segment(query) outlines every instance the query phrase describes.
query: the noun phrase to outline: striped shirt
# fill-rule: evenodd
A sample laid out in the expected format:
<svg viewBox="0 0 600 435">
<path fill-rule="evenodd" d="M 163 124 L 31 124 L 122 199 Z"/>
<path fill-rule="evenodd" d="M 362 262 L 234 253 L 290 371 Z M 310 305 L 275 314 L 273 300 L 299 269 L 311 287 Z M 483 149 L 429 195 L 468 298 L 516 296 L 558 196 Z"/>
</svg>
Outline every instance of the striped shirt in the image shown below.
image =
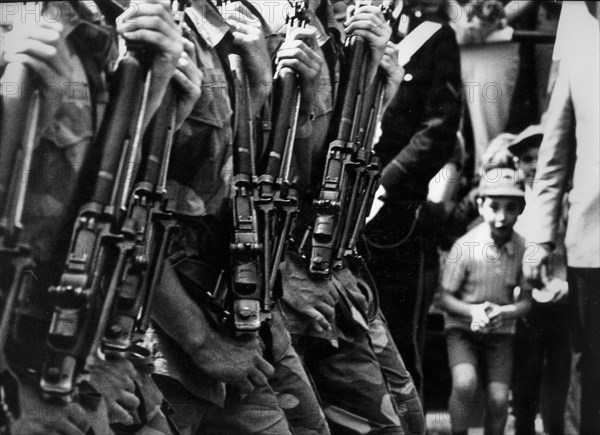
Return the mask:
<svg viewBox="0 0 600 435">
<path fill-rule="evenodd" d="M 441 283 L 443 290 L 449 292 L 459 299 L 470 304 L 478 304 L 488 302 L 503 305 L 514 303 L 514 295 L 515 287 L 519 286 L 523 289 L 529 288 L 522 276 L 522 264 L 525 251 L 525 241 L 518 233 L 514 232 L 510 240 L 500 247 L 495 244 L 491 237 L 489 225 L 484 222 L 468 232 L 457 241 L 443 259 L 442 279 Z M 471 319 L 454 315 L 449 313 L 445 313 L 445 330 L 456 328 L 470 330 Z M 487 332 L 510 334 L 514 334 L 515 328 L 515 320 Z"/>
</svg>

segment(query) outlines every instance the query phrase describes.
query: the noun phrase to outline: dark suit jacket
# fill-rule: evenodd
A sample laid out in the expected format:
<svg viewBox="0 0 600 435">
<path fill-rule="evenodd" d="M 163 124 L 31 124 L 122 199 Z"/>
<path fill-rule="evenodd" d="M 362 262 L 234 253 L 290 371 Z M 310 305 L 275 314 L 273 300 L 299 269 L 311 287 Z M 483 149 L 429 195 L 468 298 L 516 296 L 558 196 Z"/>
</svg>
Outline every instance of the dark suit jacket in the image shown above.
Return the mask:
<svg viewBox="0 0 600 435">
<path fill-rule="evenodd" d="M 382 135 L 375 149 L 381 159 L 384 168 L 381 181 L 385 188 L 390 199 L 411 200 L 425 200 L 429 182 L 451 156 L 456 142 L 456 133 L 458 129 L 461 111 L 461 80 L 459 50 L 454 32 L 449 25 L 444 24 L 440 30 L 417 51 L 405 67 L 405 76 L 398 92 L 384 114 L 382 121 Z"/>
</svg>

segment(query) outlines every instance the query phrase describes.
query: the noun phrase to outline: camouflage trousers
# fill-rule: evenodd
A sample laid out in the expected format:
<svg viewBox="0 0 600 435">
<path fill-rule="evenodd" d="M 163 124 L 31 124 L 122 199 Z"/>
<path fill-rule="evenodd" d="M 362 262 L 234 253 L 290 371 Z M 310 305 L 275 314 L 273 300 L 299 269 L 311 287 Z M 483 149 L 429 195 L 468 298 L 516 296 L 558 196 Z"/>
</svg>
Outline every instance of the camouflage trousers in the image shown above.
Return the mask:
<svg viewBox="0 0 600 435">
<path fill-rule="evenodd" d="M 177 435 L 172 429 L 164 414 L 161 412 L 155 414 L 153 418 L 146 423 L 143 427 L 136 431 L 135 431 L 134 435 Z M 115 435 L 119 433 L 115 431 Z M 127 433 L 132 433 L 130 432 L 124 432 Z"/>
<path fill-rule="evenodd" d="M 382 313 L 378 311 L 376 317 L 369 322 L 369 334 L 373 348 L 388 384 L 389 390 L 393 398 L 406 434 L 411 435 L 418 435 L 425 434 L 426 428 L 424 413 L 417 389 L 410 374 L 406 368 L 401 356 L 391 336 Z"/>
<path fill-rule="evenodd" d="M 279 311 L 275 311 L 273 317 L 273 325 L 271 330 L 275 332 L 272 337 L 273 349 L 273 365 L 275 369 L 275 375 L 268 381 L 275 392 L 277 400 L 286 417 L 294 435 L 326 435 L 330 433 L 325 417 L 318 400 L 312 384 L 300 358 L 292 346 L 292 340 Z"/>
<path fill-rule="evenodd" d="M 365 326 L 353 328 L 353 333 L 343 333 L 334 341 L 311 335 L 294 335 L 294 344 L 299 352 L 314 383 L 333 434 L 425 434 L 424 417 L 420 401 L 412 379 L 405 367 L 401 357 L 391 338 L 382 314 L 377 308 L 376 298 L 367 282 L 349 273 L 338 273 L 332 279 L 339 291 L 351 297 L 355 303 L 353 312 L 363 311 L 363 322 L 359 322 L 361 316 L 353 315 L 357 322 Z M 338 315 L 336 322 L 342 325 L 343 320 Z"/>
<path fill-rule="evenodd" d="M 278 313 L 274 311 L 273 322 L 269 329 L 271 334 L 265 345 L 267 357 L 275 368 L 275 375 L 269 379 L 269 385 L 256 389 L 250 394 L 242 395 L 232 389 L 228 390 L 224 407 L 219 407 L 188 392 L 183 385 L 176 380 L 162 375 L 156 376 L 156 380 L 173 412 L 169 415 L 182 435 L 208 434 L 223 435 L 263 434 L 268 435 L 326 435 L 330 433 L 325 418 L 301 361 L 291 344 L 291 338 Z"/>
<path fill-rule="evenodd" d="M 339 340 L 337 349 L 328 341 L 320 338 L 305 336 L 297 336 L 295 342 L 298 350 L 303 356 L 308 371 L 313 380 L 322 403 L 332 434 L 404 434 L 399 415 L 376 356 L 370 344 L 368 334 L 362 334 L 353 341 Z"/>
<path fill-rule="evenodd" d="M 210 434 L 219 435 L 247 434 L 290 435 L 290 430 L 284 415 L 277 402 L 274 392 L 270 386 L 258 388 L 248 395 L 240 395 L 238 391 L 229 390 L 223 407 L 218 406 L 209 401 L 200 398 L 190 393 L 179 381 L 164 375 L 156 375 L 156 382 L 164 393 L 171 412 L 166 412 L 182 435 Z"/>
<path fill-rule="evenodd" d="M 59 401 L 46 400 L 42 398 L 36 377 L 19 377 L 18 399 L 21 405 L 21 416 L 14 424 L 10 433 L 22 435 L 33 433 L 50 432 L 50 426 L 57 433 L 85 433 L 91 435 L 175 435 L 160 408 L 162 401 L 162 395 L 147 372 L 140 372 L 136 381 L 136 395 L 140 400 L 140 405 L 136 413 L 130 414 L 133 419 L 133 424 L 129 425 L 119 423 L 119 419 L 113 413 L 109 404 L 109 398 L 100 394 L 86 383 L 82 384 L 80 394 L 72 403 L 63 404 Z"/>
</svg>

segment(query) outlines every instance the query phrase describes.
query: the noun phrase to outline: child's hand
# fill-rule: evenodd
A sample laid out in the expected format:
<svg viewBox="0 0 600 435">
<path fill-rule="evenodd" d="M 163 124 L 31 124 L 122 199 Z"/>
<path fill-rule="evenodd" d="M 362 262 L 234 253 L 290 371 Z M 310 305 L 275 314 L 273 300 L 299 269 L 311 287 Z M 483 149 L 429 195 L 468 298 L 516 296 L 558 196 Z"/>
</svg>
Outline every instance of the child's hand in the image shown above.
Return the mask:
<svg viewBox="0 0 600 435">
<path fill-rule="evenodd" d="M 512 318 L 509 313 L 513 307 L 512 305 L 507 305 L 503 306 L 492 304 L 491 308 L 488 312 L 488 317 L 490 321 L 489 327 L 492 329 L 496 329 L 504 325 L 505 322 Z"/>
<path fill-rule="evenodd" d="M 492 305 L 488 302 L 485 302 L 481 304 L 476 304 L 472 305 L 470 309 L 471 319 L 471 324 L 470 326 L 472 331 L 482 331 L 488 328 L 490 323 L 490 319 L 488 315 L 488 311 Z"/>
<path fill-rule="evenodd" d="M 556 302 L 564 300 L 568 293 L 569 289 L 568 282 L 555 277 L 546 283 L 546 289 L 551 290 L 549 291 L 555 295 L 551 301 Z"/>
</svg>

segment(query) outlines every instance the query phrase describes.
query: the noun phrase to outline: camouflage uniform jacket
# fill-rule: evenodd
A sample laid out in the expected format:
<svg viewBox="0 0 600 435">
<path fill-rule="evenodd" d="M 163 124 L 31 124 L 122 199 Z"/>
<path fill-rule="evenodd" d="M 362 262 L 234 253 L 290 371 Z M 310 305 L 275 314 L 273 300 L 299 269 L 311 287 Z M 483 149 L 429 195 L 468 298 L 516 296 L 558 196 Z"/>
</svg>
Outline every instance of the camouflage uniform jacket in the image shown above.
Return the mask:
<svg viewBox="0 0 600 435">
<path fill-rule="evenodd" d="M 287 285 L 284 289 L 284 299 L 281 304 L 288 328 L 292 334 L 318 336 L 326 339 L 336 346 L 339 338 L 350 339 L 357 331 L 368 332 L 369 302 L 373 300 L 373 295 L 367 284 L 348 268 L 333 272 L 331 279 L 324 282 L 313 281 L 308 275 L 305 260 L 299 259 L 295 252 L 290 252 L 281 270 L 284 275 L 284 281 Z M 312 211 L 312 200 L 317 193 L 322 178 L 328 145 L 327 139 L 334 108 L 340 67 L 339 38 L 343 37 L 343 31 L 335 20 L 329 2 L 324 14 L 318 17 L 313 11 L 309 10 L 309 22 L 317 31 L 317 42 L 325 57 L 325 64 L 320 75 L 318 90 L 310 121 L 298 128 L 295 146 L 295 170 L 300 179 L 301 199 L 300 211 L 293 233 L 298 240 L 307 225 L 311 225 L 314 218 Z M 331 331 L 317 332 L 310 325 L 309 319 L 285 303 L 285 292 L 301 291 L 303 286 L 324 286 L 337 297 L 336 318 Z M 286 29 L 279 29 L 280 34 Z M 292 250 L 298 247 L 292 245 Z"/>
<path fill-rule="evenodd" d="M 69 246 L 72 225 L 80 206 L 86 202 L 95 172 L 91 167 L 98 154 L 91 146 L 108 100 L 108 92 L 104 74 L 110 60 L 114 60 L 115 48 L 113 34 L 107 27 L 82 17 L 75 12 L 67 2 L 60 2 L 52 5 L 59 8 L 65 21 L 57 52 L 61 62 L 68 67 L 63 70 L 63 74 L 57 82 L 41 90 L 41 118 L 38 125 L 36 146 L 33 155 L 23 214 L 23 229 L 22 240 L 31 247 L 37 260 L 37 266 L 27 302 L 23 304 L 19 313 L 28 323 L 33 320 L 35 327 L 26 329 L 24 334 L 19 334 L 20 350 L 11 353 L 20 357 L 23 365 L 41 361 L 42 346 L 30 346 L 31 342 L 43 343 L 50 319 L 51 310 L 44 295 L 50 285 L 58 282 Z"/>
<path fill-rule="evenodd" d="M 195 46 L 198 65 L 203 73 L 201 97 L 176 135 L 170 162 L 167 190 L 170 208 L 178 214 L 182 230 L 181 235 L 175 242 L 171 254 L 179 250 L 196 259 L 211 252 L 210 260 L 217 268 L 229 261 L 227 256 L 229 217 L 226 212 L 232 183 L 233 161 L 232 157 L 235 96 L 227 61 L 227 57 L 233 39 L 230 26 L 225 22 L 215 7 L 208 2 L 196 3 L 186 11 L 186 22 L 193 28 L 190 36 Z M 150 332 L 148 338 L 154 345 L 156 373 L 176 379 L 192 394 L 220 406 L 225 404 L 225 384 L 209 378 L 199 370 L 191 359 L 179 345 L 158 328 Z M 164 283 L 165 286 L 182 286 L 181 281 Z M 203 225 L 209 221 L 210 228 Z M 188 294 L 194 290 L 186 288 Z"/>
</svg>

